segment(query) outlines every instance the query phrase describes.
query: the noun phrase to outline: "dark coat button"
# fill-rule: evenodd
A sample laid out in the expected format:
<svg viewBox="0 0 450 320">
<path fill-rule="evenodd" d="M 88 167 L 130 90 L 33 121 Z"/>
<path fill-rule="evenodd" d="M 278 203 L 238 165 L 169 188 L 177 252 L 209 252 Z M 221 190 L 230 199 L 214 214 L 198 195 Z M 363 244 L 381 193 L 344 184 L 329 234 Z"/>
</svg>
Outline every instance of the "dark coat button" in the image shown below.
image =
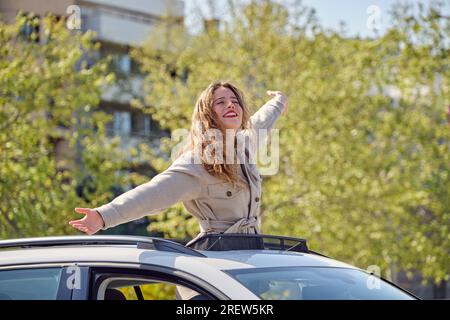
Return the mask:
<svg viewBox="0 0 450 320">
<path fill-rule="evenodd" d="M 227 196 L 230 197 L 232 196 L 232 192 L 231 191 L 227 191 Z"/>
<path fill-rule="evenodd" d="M 255 202 L 259 202 L 260 198 L 258 197 L 256 197 L 255 200 Z"/>
</svg>

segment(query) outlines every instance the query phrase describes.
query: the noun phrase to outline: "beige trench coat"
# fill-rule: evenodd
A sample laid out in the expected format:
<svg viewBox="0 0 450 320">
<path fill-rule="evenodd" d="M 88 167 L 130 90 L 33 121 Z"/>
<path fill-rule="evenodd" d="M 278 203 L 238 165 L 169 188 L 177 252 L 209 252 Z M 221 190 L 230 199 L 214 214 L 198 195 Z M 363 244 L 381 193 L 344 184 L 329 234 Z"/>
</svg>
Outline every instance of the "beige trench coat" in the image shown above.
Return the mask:
<svg viewBox="0 0 450 320">
<path fill-rule="evenodd" d="M 260 215 L 261 193 L 261 178 L 257 167 L 240 157 L 241 163 L 245 162 L 239 172 L 243 177 L 247 176 L 249 184 L 247 188 L 232 187 L 230 183 L 221 180 L 209 174 L 201 164 L 197 164 L 192 161 L 192 152 L 187 152 L 173 162 L 169 168 L 154 177 L 150 181 L 122 194 L 109 203 L 96 208 L 103 218 L 105 225 L 104 230 L 142 217 L 160 212 L 176 203 L 181 201 L 189 212 L 199 221 L 200 233 L 193 241 L 206 233 L 214 232 L 235 233 L 259 233 L 261 222 Z M 283 110 L 284 104 L 275 97 L 262 106 L 250 119 L 253 129 L 271 129 Z"/>
</svg>

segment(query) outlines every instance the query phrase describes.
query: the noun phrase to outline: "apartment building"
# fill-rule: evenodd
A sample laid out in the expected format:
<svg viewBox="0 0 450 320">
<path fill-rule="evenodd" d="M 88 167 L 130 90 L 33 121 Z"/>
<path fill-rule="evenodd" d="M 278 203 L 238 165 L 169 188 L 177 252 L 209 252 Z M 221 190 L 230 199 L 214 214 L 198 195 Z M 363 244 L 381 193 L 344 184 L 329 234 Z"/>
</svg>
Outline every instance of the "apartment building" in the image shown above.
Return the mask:
<svg viewBox="0 0 450 320">
<path fill-rule="evenodd" d="M 165 15 L 171 16 L 177 23 L 184 24 L 184 2 L 179 0 L 130 0 L 124 1 L 115 0 L 0 0 L 0 15 L 4 21 L 13 21 L 19 12 L 32 13 L 38 17 L 43 17 L 50 13 L 57 17 L 68 17 L 78 13 L 80 23 L 74 27 L 81 32 L 92 30 L 97 34 L 95 40 L 101 43 L 100 56 L 113 56 L 113 68 L 117 75 L 118 81 L 104 90 L 101 97 L 100 108 L 112 116 L 112 121 L 106 126 L 109 137 L 120 136 L 123 149 L 134 147 L 143 142 L 157 148 L 160 136 L 170 134 L 159 128 L 158 124 L 148 115 L 131 107 L 130 102 L 132 98 L 141 97 L 143 93 L 141 86 L 143 77 L 136 64 L 130 57 L 129 53 L 132 48 L 140 45 L 152 30 L 153 26 Z M 67 163 L 67 161 L 60 161 L 69 154 L 75 155 L 69 151 L 68 142 L 62 139 L 55 142 L 55 146 L 57 161 L 61 163 Z M 149 169 L 144 165 L 138 170 L 144 172 Z M 46 37 L 42 37 L 36 41 L 40 41 Z M 28 32 L 34 31 L 43 32 L 35 29 Z"/>
<path fill-rule="evenodd" d="M 105 56 L 112 56 L 112 67 L 117 76 L 118 81 L 106 88 L 102 93 L 99 108 L 112 116 L 112 121 L 107 124 L 107 133 L 109 138 L 120 137 L 121 146 L 125 151 L 138 145 L 143 142 L 158 151 L 160 136 L 169 136 L 169 132 L 161 129 L 151 116 L 131 107 L 130 100 L 137 97 L 142 97 L 143 91 L 141 87 L 144 75 L 140 73 L 136 62 L 132 60 L 129 53 L 132 48 L 140 46 L 152 30 L 156 23 L 164 16 L 169 16 L 177 23 L 184 26 L 184 2 L 180 0 L 26 0 L 0 0 L 0 18 L 7 22 L 12 22 L 20 11 L 25 14 L 32 14 L 39 18 L 50 14 L 54 16 L 67 19 L 79 15 L 78 23 L 73 25 L 75 32 L 96 31 L 94 40 L 101 43 L 101 47 L 98 58 Z M 70 169 L 77 165 L 79 156 L 81 152 L 80 148 L 75 149 L 70 147 L 68 142 L 62 136 L 53 140 L 57 165 L 60 170 Z M 143 218 L 120 227 L 107 233 L 146 234 L 147 219 Z M 139 165 L 123 170 L 126 172 L 135 171 L 148 176 L 152 174 L 153 169 L 149 163 L 143 162 Z M 40 35 L 35 41 L 44 42 L 43 28 L 35 27 L 30 26 L 30 30 L 24 29 L 25 34 L 35 32 Z M 115 186 L 112 191 L 116 196 L 133 186 Z M 86 177 L 86 185 L 89 185 L 90 177 Z M 59 130 L 70 130 L 67 128 L 55 128 Z M 81 186 L 76 190 L 82 190 Z"/>
</svg>

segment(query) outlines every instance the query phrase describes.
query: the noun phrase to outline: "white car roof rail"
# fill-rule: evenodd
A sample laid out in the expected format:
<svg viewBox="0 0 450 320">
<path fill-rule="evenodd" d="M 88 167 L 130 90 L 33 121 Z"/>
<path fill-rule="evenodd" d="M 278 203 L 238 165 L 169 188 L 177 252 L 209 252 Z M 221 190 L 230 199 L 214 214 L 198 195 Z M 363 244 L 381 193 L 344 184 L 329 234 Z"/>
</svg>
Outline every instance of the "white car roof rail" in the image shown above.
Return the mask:
<svg viewBox="0 0 450 320">
<path fill-rule="evenodd" d="M 176 242 L 159 238 L 139 236 L 127 236 L 105 235 L 100 235 L 98 236 L 64 236 L 42 237 L 16 239 L 4 240 L 0 240 L 0 249 L 11 248 L 50 247 L 54 246 L 77 245 L 135 245 L 139 249 L 149 249 L 180 253 L 200 257 L 207 257 L 196 250 L 184 246 Z"/>
</svg>

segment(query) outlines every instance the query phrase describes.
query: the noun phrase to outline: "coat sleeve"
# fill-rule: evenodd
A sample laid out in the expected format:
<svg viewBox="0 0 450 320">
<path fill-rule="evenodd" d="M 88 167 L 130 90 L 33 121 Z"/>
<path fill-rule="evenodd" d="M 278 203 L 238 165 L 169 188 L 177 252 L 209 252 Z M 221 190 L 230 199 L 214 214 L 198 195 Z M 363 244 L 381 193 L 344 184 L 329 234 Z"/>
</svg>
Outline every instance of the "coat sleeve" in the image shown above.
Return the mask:
<svg viewBox="0 0 450 320">
<path fill-rule="evenodd" d="M 174 162 L 168 169 L 157 175 L 148 182 L 122 194 L 109 203 L 94 209 L 99 212 L 103 219 L 105 224 L 103 230 L 134 220 L 141 218 L 147 215 L 158 213 L 178 202 L 190 200 L 198 198 L 201 194 L 202 190 L 202 178 L 198 171 L 194 166 L 200 166 L 196 164 L 190 164 L 179 162 Z"/>
<path fill-rule="evenodd" d="M 250 117 L 251 126 L 255 129 L 265 129 L 269 130 L 272 129 L 275 123 L 281 114 L 284 109 L 284 105 L 279 98 L 273 98 L 267 102 L 256 112 Z"/>
<path fill-rule="evenodd" d="M 243 130 L 242 134 L 249 139 L 250 149 L 251 149 L 257 152 L 267 142 L 267 138 L 275 123 L 281 114 L 284 109 L 284 105 L 279 98 L 273 98 L 267 102 L 256 112 L 250 117 L 250 129 Z"/>
</svg>

